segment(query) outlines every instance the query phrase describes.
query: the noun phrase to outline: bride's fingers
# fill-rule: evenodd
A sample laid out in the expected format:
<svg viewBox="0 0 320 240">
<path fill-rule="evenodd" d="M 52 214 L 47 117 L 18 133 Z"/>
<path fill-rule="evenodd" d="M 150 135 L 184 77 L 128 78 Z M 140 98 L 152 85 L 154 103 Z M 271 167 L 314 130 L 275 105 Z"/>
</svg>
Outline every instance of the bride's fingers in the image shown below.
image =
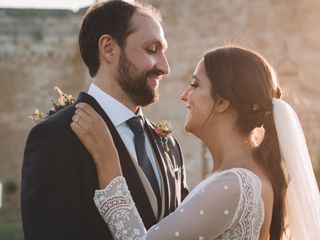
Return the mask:
<svg viewBox="0 0 320 240">
<path fill-rule="evenodd" d="M 92 136 L 94 135 L 92 131 L 90 131 L 91 127 L 86 121 L 81 118 L 78 121 L 77 118 L 79 116 L 75 115 L 74 115 L 72 119 L 76 119 L 77 120 L 73 120 L 70 125 L 72 129 L 80 139 L 83 139 L 89 136 L 89 135 Z"/>
<path fill-rule="evenodd" d="M 77 123 L 73 122 L 72 121 L 70 125 L 72 130 L 77 136 L 79 139 L 81 136 L 81 128 Z"/>
<path fill-rule="evenodd" d="M 77 116 L 79 115 L 74 115 L 72 119 L 73 119 L 73 122 L 79 126 L 82 134 L 92 134 L 96 132 L 98 131 L 93 129 L 95 129 L 95 124 L 89 119 L 84 118 Z"/>
<path fill-rule="evenodd" d="M 90 117 L 82 117 L 77 114 L 75 114 L 72 118 L 72 120 L 75 124 L 79 126 L 82 131 L 89 131 L 90 128 L 94 125 L 90 119 Z"/>
<path fill-rule="evenodd" d="M 81 118 L 87 121 L 88 120 L 92 117 L 90 116 L 89 116 L 86 112 L 81 109 L 76 109 L 75 111 L 75 115 L 77 115 Z"/>
<path fill-rule="evenodd" d="M 75 107 L 77 108 L 75 109 L 80 109 L 84 111 L 84 112 L 90 116 L 98 115 L 97 113 L 89 104 L 85 103 L 78 103 Z"/>
<path fill-rule="evenodd" d="M 74 115 L 73 115 L 72 119 L 73 123 L 74 123 L 78 126 L 80 126 L 79 120 L 80 122 L 80 116 L 76 114 Z"/>
</svg>

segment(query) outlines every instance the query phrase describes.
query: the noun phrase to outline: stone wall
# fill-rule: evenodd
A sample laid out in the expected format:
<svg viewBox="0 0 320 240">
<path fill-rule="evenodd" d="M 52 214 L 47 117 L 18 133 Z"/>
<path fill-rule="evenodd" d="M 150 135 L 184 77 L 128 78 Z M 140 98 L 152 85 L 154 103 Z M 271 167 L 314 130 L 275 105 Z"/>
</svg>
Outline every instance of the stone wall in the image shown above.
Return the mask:
<svg viewBox="0 0 320 240">
<path fill-rule="evenodd" d="M 202 144 L 192 137 L 185 133 L 181 127 L 185 111 L 172 111 L 167 107 L 174 105 L 174 109 L 182 108 L 183 104 L 179 102 L 177 93 L 182 92 L 185 87 L 190 80 L 194 67 L 204 51 L 216 46 L 232 43 L 239 44 L 257 50 L 267 58 L 277 70 L 287 100 L 293 105 L 299 116 L 304 129 L 311 157 L 315 168 L 319 169 L 320 155 L 319 151 L 320 133 L 320 94 L 319 73 L 316 68 L 320 60 L 320 45 L 318 40 L 320 36 L 320 26 L 319 22 L 320 16 L 320 2 L 313 0 L 296 0 L 292 1 L 284 0 L 263 0 L 259 1 L 245 0 L 218 1 L 204 0 L 164 1 L 150 0 L 148 2 L 160 9 L 163 14 L 163 23 L 169 44 L 168 57 L 172 70 L 167 80 L 170 84 L 162 83 L 162 94 L 169 94 L 170 97 L 163 98 L 155 108 L 167 113 L 168 117 L 178 127 L 177 131 L 182 143 L 187 162 L 189 180 L 192 186 L 204 176 L 203 165 L 210 166 L 203 156 Z M 152 116 L 156 115 L 153 111 Z"/>
<path fill-rule="evenodd" d="M 218 45 L 229 43 L 237 43 L 258 50 L 270 60 L 278 71 L 286 93 L 286 97 L 297 111 L 302 122 L 314 167 L 319 168 L 320 155 L 319 151 L 320 135 L 320 109 L 319 94 L 320 90 L 318 66 L 320 59 L 320 23 L 320 2 L 313 0 L 221 0 L 217 1 L 205 0 L 198 1 L 194 0 L 175 1 L 169 0 L 152 0 L 146 1 L 160 9 L 163 15 L 163 24 L 169 45 L 168 58 L 171 68 L 171 74 L 160 83 L 161 101 L 145 109 L 145 113 L 153 120 L 169 119 L 174 127 L 175 136 L 180 140 L 186 161 L 189 185 L 193 187 L 208 172 L 211 165 L 208 161 L 202 143 L 182 130 L 186 111 L 184 104 L 179 100 L 179 96 L 190 81 L 195 66 L 204 51 Z M 50 98 L 56 98 L 53 87 L 58 86 L 68 93 L 75 95 L 81 90 L 86 90 L 91 79 L 80 58 L 77 43 L 77 36 L 83 12 L 75 13 L 64 10 L 18 10 L 0 9 L 0 121 L 0 180 L 4 182 L 14 182 L 20 185 L 20 174 L 24 145 L 29 131 L 34 124 L 28 117 L 36 107 L 45 110 L 50 108 Z M 13 200 L 18 207 L 18 194 L 13 197 L 5 197 L 2 211 L 7 210 Z"/>
<path fill-rule="evenodd" d="M 79 55 L 77 44 L 77 34 L 81 20 L 81 16 L 70 11 L 62 10 L 21 10 L 0 9 L 0 80 L 1 84 L 0 93 L 0 134 L 1 138 L 0 151 L 0 180 L 4 185 L 4 189 L 8 188 L 14 190 L 4 190 L 3 202 L 0 221 L 15 221 L 19 215 L 19 195 L 21 167 L 24 147 L 28 133 L 35 124 L 27 117 L 32 114 L 35 108 L 39 108 L 46 112 L 51 106 L 50 98 L 56 99 L 57 95 L 53 89 L 56 85 L 68 92 L 75 95 L 85 85 L 86 72 Z M 16 187 L 18 191 L 14 191 Z"/>
</svg>

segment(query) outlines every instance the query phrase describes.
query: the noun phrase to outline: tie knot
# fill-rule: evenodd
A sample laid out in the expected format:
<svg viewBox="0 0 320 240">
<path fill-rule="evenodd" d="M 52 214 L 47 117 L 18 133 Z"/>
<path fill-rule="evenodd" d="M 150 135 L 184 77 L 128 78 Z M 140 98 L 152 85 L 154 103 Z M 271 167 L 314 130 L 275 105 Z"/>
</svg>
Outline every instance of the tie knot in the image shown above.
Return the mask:
<svg viewBox="0 0 320 240">
<path fill-rule="evenodd" d="M 128 126 L 133 132 L 135 134 L 143 134 L 144 132 L 142 123 L 141 119 L 142 121 L 141 117 L 133 117 L 126 121 L 126 122 Z"/>
</svg>

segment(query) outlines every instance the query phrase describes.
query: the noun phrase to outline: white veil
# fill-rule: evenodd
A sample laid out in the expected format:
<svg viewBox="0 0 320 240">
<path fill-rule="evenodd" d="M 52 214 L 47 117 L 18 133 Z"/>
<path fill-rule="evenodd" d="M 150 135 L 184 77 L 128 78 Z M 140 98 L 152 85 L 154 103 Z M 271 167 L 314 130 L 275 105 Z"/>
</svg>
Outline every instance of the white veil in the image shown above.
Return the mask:
<svg viewBox="0 0 320 240">
<path fill-rule="evenodd" d="M 305 139 L 300 123 L 296 114 L 289 104 L 279 99 L 273 99 L 273 112 L 281 153 L 285 163 L 289 179 L 286 200 L 286 222 L 288 223 L 290 235 L 296 240 L 320 240 L 320 194 L 312 167 Z"/>
</svg>

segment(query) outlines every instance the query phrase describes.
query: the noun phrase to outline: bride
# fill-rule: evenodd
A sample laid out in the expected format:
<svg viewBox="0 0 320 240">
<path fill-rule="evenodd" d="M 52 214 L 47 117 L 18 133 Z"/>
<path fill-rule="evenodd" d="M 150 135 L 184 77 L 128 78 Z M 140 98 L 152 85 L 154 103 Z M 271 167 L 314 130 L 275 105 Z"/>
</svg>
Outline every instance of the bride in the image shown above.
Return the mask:
<svg viewBox="0 0 320 240">
<path fill-rule="evenodd" d="M 319 193 L 313 172 L 302 130 L 293 109 L 281 99 L 281 91 L 274 70 L 266 60 L 254 51 L 234 46 L 215 48 L 207 53 L 199 62 L 195 70 L 190 85 L 180 97 L 186 104 L 187 112 L 185 128 L 205 143 L 210 151 L 214 160 L 214 166 L 211 174 L 197 186 L 193 190 L 175 211 L 148 230 L 146 230 L 132 199 L 125 180 L 122 175 L 117 152 L 107 126 L 102 119 L 90 106 L 83 103 L 77 104 L 77 108 L 71 128 L 83 143 L 94 158 L 99 178 L 100 190 L 96 191 L 94 198 L 97 208 L 108 225 L 115 239 L 247 239 L 278 240 L 287 238 L 312 240 L 320 238 L 320 208 Z M 258 127 L 264 131 L 257 131 Z"/>
</svg>

